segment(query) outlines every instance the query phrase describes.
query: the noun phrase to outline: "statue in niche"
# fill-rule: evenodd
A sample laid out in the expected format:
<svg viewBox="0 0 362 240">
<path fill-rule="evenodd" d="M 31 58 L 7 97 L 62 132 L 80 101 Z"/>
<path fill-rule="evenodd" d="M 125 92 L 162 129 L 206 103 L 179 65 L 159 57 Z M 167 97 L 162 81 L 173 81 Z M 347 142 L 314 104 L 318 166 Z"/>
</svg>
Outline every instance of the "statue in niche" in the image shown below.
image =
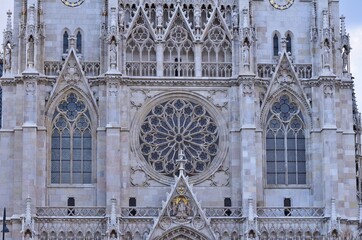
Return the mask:
<svg viewBox="0 0 362 240">
<path fill-rule="evenodd" d="M 116 234 L 113 230 L 110 236 L 110 240 L 117 240 L 118 239 Z"/>
<path fill-rule="evenodd" d="M 163 6 L 160 4 L 158 4 L 156 8 L 156 12 L 157 24 L 158 27 L 162 27 L 163 21 Z"/>
<path fill-rule="evenodd" d="M 4 64 L 4 68 L 6 71 L 11 69 L 11 47 L 10 43 L 7 43 L 5 47 L 5 54 L 4 58 L 5 62 Z"/>
<path fill-rule="evenodd" d="M 201 14 L 200 7 L 198 6 L 196 6 L 194 15 L 195 17 L 195 25 L 196 27 L 200 27 Z"/>
<path fill-rule="evenodd" d="M 330 50 L 328 41 L 326 40 L 324 43 L 323 47 L 322 60 L 323 66 L 325 69 L 329 69 L 330 65 Z"/>
<path fill-rule="evenodd" d="M 34 59 L 34 38 L 31 36 L 30 36 L 28 41 L 27 52 L 27 57 L 28 65 L 29 67 L 33 67 Z"/>
<path fill-rule="evenodd" d="M 26 240 L 32 240 L 33 239 L 32 236 L 31 232 L 29 231 L 30 230 L 26 231 L 24 238 Z"/>
<path fill-rule="evenodd" d="M 121 27 L 125 26 L 124 25 L 124 11 L 123 6 L 120 6 L 119 9 L 118 15 L 119 21 L 120 28 Z"/>
<path fill-rule="evenodd" d="M 114 38 L 112 38 L 110 46 L 110 62 L 111 68 L 115 68 L 116 67 L 117 59 L 117 47 L 116 42 Z"/>
<path fill-rule="evenodd" d="M 232 19 L 233 27 L 238 27 L 239 21 L 238 17 L 238 13 L 236 9 L 234 11 L 233 9 L 232 15 Z"/>
<path fill-rule="evenodd" d="M 244 69 L 245 71 L 249 71 L 250 69 L 250 49 L 249 44 L 247 40 L 245 40 L 243 45 L 243 49 L 242 52 Z"/>
<path fill-rule="evenodd" d="M 190 207 L 190 203 L 188 199 L 187 198 L 183 196 L 178 196 L 180 197 L 176 197 L 173 201 L 172 211 L 174 216 L 175 216 L 179 219 L 185 219 L 189 216 L 191 211 Z"/>
<path fill-rule="evenodd" d="M 347 73 L 348 71 L 348 65 L 349 51 L 348 51 L 346 46 L 343 47 L 342 58 L 342 65 L 343 73 Z"/>
</svg>

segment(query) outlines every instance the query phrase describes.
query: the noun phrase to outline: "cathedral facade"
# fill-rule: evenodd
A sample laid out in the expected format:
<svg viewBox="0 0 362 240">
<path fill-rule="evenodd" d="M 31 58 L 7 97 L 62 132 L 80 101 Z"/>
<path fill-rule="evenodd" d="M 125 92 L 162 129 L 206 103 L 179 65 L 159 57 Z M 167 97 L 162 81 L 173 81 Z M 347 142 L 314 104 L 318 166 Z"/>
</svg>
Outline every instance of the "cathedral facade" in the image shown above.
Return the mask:
<svg viewBox="0 0 362 240">
<path fill-rule="evenodd" d="M 361 120 L 354 95 L 349 59 L 351 48 L 344 17 L 339 15 L 339 0 L 333 0 L 22 0 L 15 0 L 13 13 L 9 12 L 3 43 L 3 75 L 0 79 L 1 108 L 0 151 L 0 206 L 7 209 L 7 239 L 88 239 L 162 240 L 193 239 L 214 240 L 219 239 L 362 239 L 361 152 L 360 140 Z"/>
</svg>

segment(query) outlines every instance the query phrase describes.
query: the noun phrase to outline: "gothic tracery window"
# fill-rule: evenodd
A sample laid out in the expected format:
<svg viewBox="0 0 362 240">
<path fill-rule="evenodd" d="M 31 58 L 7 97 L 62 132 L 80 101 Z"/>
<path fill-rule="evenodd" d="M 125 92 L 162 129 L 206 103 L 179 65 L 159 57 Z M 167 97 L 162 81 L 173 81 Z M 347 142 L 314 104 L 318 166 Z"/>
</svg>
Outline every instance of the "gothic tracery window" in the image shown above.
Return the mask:
<svg viewBox="0 0 362 240">
<path fill-rule="evenodd" d="M 227 37 L 224 30 L 221 27 L 221 25 L 217 18 L 214 20 L 213 26 L 210 30 L 206 40 L 203 45 L 202 54 L 202 76 L 211 77 L 231 77 L 232 73 L 232 50 L 231 43 Z"/>
<path fill-rule="evenodd" d="M 140 152 L 145 160 L 155 172 L 168 176 L 173 176 L 177 170 L 176 162 L 179 150 L 183 150 L 187 161 L 185 168 L 188 175 L 195 175 L 204 171 L 210 166 L 219 151 L 219 130 L 215 121 L 204 107 L 189 100 L 183 99 L 172 100 L 166 101 L 153 107 L 141 125 L 139 138 L 140 144 Z"/>
<path fill-rule="evenodd" d="M 292 39 L 290 34 L 288 33 L 286 37 L 287 44 L 286 48 L 287 46 L 287 53 L 292 53 Z"/>
<path fill-rule="evenodd" d="M 164 51 L 164 76 L 187 77 L 191 77 L 195 75 L 194 50 L 194 45 L 190 38 L 189 33 L 184 26 L 182 19 L 180 15 L 178 15 L 175 21 L 175 25 L 172 29 L 165 44 Z"/>
<path fill-rule="evenodd" d="M 268 115 L 266 134 L 266 176 L 267 184 L 306 184 L 306 168 L 305 125 L 301 111 L 297 104 L 289 99 L 288 95 L 282 95 L 272 106 Z"/>
<path fill-rule="evenodd" d="M 84 184 L 91 183 L 92 167 L 92 141 L 91 122 L 88 108 L 84 102 L 74 93 L 69 93 L 58 105 L 54 113 L 52 122 L 51 145 L 51 183 L 58 184 Z"/>
<path fill-rule="evenodd" d="M 134 28 L 127 42 L 126 59 L 126 69 L 127 75 L 132 76 L 156 76 L 156 50 L 154 41 L 151 36 L 146 26 L 142 17 L 140 17 L 137 22 L 137 24 Z"/>
</svg>

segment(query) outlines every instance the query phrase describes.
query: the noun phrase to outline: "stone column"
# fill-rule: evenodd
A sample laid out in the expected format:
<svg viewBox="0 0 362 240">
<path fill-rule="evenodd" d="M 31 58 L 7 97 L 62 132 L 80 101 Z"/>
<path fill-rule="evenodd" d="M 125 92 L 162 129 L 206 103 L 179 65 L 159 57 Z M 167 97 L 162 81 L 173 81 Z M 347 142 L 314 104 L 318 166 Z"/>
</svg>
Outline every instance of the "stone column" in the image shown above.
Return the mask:
<svg viewBox="0 0 362 240">
<path fill-rule="evenodd" d="M 165 74 L 163 73 L 164 69 L 163 65 L 164 59 L 164 53 L 163 55 L 164 49 L 164 44 L 162 42 L 158 42 L 156 45 L 156 53 L 157 71 L 157 77 L 161 77 Z"/>
<path fill-rule="evenodd" d="M 119 153 L 120 147 L 120 93 L 119 76 L 115 75 L 106 75 L 107 107 L 107 114 L 106 137 L 106 168 L 105 166 L 106 175 L 105 179 L 106 183 L 106 201 L 108 202 L 113 198 L 120 199 L 120 178 L 121 173 L 120 164 L 120 155 Z"/>
<path fill-rule="evenodd" d="M 240 77 L 243 78 L 240 86 L 240 90 L 239 94 L 240 98 L 240 105 L 241 141 L 241 156 L 242 168 L 241 172 L 243 200 L 243 206 L 247 206 L 248 202 L 248 199 L 254 199 L 254 209 L 256 206 L 257 180 L 256 176 L 257 170 L 257 165 L 255 141 L 256 137 L 255 132 L 255 122 L 254 85 L 252 76 Z M 244 211 L 247 211 L 247 208 L 244 208 Z M 249 213 L 245 212 L 243 213 L 246 215 Z"/>
<path fill-rule="evenodd" d="M 196 43 L 195 45 L 194 52 L 195 50 L 194 55 L 195 67 L 195 77 L 202 77 L 202 45 L 200 43 Z"/>
</svg>

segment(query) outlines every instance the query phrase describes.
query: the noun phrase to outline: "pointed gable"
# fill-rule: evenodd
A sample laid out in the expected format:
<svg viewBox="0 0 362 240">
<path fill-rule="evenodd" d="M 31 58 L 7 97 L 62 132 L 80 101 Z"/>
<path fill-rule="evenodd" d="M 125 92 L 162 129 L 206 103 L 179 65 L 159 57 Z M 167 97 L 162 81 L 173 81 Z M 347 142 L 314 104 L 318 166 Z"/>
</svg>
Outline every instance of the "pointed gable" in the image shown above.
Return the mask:
<svg viewBox="0 0 362 240">
<path fill-rule="evenodd" d="M 131 35 L 134 29 L 138 26 L 143 26 L 151 36 L 153 38 L 151 39 L 156 39 L 156 37 L 154 31 L 152 31 L 153 28 L 151 23 L 150 23 L 148 18 L 146 14 L 141 6 L 139 6 L 131 23 L 128 29 L 128 31 L 126 35 L 126 39 L 128 39 Z"/>
<path fill-rule="evenodd" d="M 61 71 L 59 76 L 56 81 L 55 85 L 51 94 L 49 103 L 52 103 L 62 93 L 70 89 L 74 89 L 86 96 L 90 99 L 95 110 L 96 108 L 96 103 L 89 85 L 84 73 L 81 65 L 74 49 L 75 48 L 71 48 L 67 57 L 64 63 Z"/>
<path fill-rule="evenodd" d="M 228 28 L 224 18 L 223 19 L 222 14 L 219 9 L 220 8 L 215 8 L 211 15 L 210 19 L 211 19 L 207 24 L 204 31 L 201 39 L 204 39 L 208 37 L 209 33 L 209 32 L 212 28 L 217 27 L 221 28 L 229 40 L 233 39 L 232 38 L 232 36 Z"/>
<path fill-rule="evenodd" d="M 168 40 L 168 39 L 173 37 L 173 33 L 178 33 L 175 35 L 180 35 L 180 36 L 185 34 L 187 31 L 187 36 L 191 41 L 195 41 L 195 38 L 192 32 L 190 25 L 187 21 L 185 16 L 179 5 L 178 5 L 175 10 L 173 15 L 168 25 L 164 35 L 164 40 Z M 181 30 L 182 34 L 181 35 L 179 34 Z M 178 41 L 178 38 L 173 40 Z"/>
<path fill-rule="evenodd" d="M 167 194 L 167 199 L 162 205 L 162 209 L 158 217 L 155 221 L 153 229 L 150 233 L 148 239 L 165 239 L 165 232 L 172 235 L 173 230 L 180 229 L 180 225 L 182 229 L 188 228 L 189 232 L 194 232 L 196 236 L 213 236 L 212 240 L 216 238 L 211 228 L 210 222 L 207 218 L 204 211 L 202 210 L 200 202 L 198 202 L 195 194 L 194 194 L 192 186 L 188 183 L 188 177 L 184 177 L 184 172 L 183 163 L 180 163 L 180 172 L 178 177 L 176 177 L 176 182 L 171 188 L 171 193 Z M 179 159 L 183 159 L 184 154 L 180 153 Z"/>
<path fill-rule="evenodd" d="M 264 99 L 263 106 L 268 102 L 274 98 L 274 96 L 281 92 L 286 90 L 294 95 L 304 102 L 310 110 L 310 107 L 306 100 L 307 99 L 304 92 L 293 65 L 287 53 L 283 52 L 277 65 L 271 81 L 268 88 L 266 95 Z"/>
</svg>

